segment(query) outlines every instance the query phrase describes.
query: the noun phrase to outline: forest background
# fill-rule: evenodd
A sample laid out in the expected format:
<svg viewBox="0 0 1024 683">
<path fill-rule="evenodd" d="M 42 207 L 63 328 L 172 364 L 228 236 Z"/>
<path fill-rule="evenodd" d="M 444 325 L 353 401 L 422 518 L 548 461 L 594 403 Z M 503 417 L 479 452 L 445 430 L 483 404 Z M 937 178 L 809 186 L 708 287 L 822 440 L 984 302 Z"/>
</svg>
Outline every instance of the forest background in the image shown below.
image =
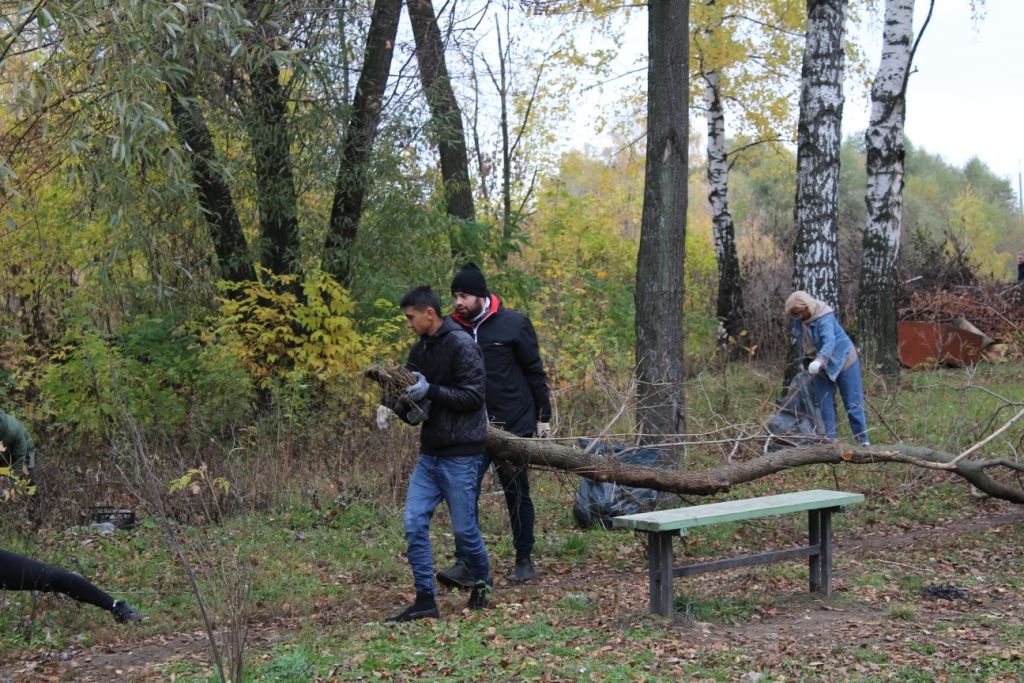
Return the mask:
<svg viewBox="0 0 1024 683">
<path fill-rule="evenodd" d="M 391 41 L 373 33 L 373 5 L 354 1 L 323 6 L 298 3 L 44 3 L 23 7 L 5 1 L 2 134 L 3 186 L 0 284 L 0 401 L 35 433 L 47 467 L 84 460 L 91 471 L 117 459 L 112 445 L 134 430 L 180 445 L 193 461 L 221 460 L 240 447 L 239 432 L 269 421 L 298 440 L 280 443 L 283 451 L 298 452 L 311 432 L 352 435 L 369 429 L 376 396 L 357 376 L 367 363 L 402 360 L 409 343 L 396 302 L 414 284 L 429 283 L 446 296 L 451 276 L 468 259 L 483 266 L 493 293 L 534 320 L 556 397 L 591 395 L 599 409 L 572 426 L 586 431 L 615 410 L 634 371 L 634 293 L 645 158 L 643 68 L 635 85 L 593 112 L 594 131 L 613 143 L 605 149 L 566 149 L 579 101 L 592 90 L 623 77 L 611 69 L 630 7 L 559 3 L 437 5 L 437 21 L 468 147 L 468 177 L 462 189 L 444 179 L 436 148 L 449 137 L 418 72 L 414 34 L 403 14 Z M 753 20 L 735 22 L 730 39 L 699 49 L 713 15 L 692 15 L 691 73 L 717 59 L 725 76 L 731 201 L 746 297 L 744 332 L 723 344 L 715 309 L 718 275 L 699 118 L 690 127 L 690 198 L 686 247 L 686 372 L 690 378 L 729 360 L 782 367 L 789 324 L 779 308 L 791 288 L 796 108 L 803 18 L 786 3 L 738 2 Z M 900 280 L 929 288 L 978 276 L 1007 280 L 1024 235 L 1013 187 L 976 158 L 959 168 L 908 142 Z M 843 145 L 840 187 L 841 319 L 856 337 L 856 299 L 865 209 L 864 134 L 854 132 Z M 378 79 L 378 126 L 367 126 L 358 93 L 373 61 L 374 41 L 394 52 L 384 89 Z M 208 199 L 214 185 L 230 203 L 243 240 L 228 259 Z M 868 59 L 856 42 L 848 43 L 848 80 L 867 83 Z M 877 21 L 878 6 L 854 2 L 849 22 Z M 472 191 L 470 212 L 452 210 L 459 189 Z M 691 99 L 699 116 L 702 80 L 693 76 Z M 206 161 L 208 186 L 197 180 L 196 156 Z"/>
</svg>

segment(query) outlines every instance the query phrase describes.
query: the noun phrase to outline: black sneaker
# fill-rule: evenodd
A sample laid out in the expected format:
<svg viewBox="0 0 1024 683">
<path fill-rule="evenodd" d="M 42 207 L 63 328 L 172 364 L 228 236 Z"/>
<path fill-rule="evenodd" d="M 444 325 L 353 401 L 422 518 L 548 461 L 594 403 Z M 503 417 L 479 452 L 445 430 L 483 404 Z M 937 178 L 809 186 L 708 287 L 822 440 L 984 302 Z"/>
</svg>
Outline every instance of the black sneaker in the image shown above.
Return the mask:
<svg viewBox="0 0 1024 683">
<path fill-rule="evenodd" d="M 441 571 L 437 573 L 437 578 L 440 583 L 450 588 L 462 587 L 465 588 L 472 588 L 475 582 L 467 563 L 457 560 L 453 567 L 445 571 Z"/>
<path fill-rule="evenodd" d="M 119 623 L 137 622 L 143 620 L 143 615 L 128 605 L 123 601 L 115 601 L 111 611 L 115 619 Z"/>
<path fill-rule="evenodd" d="M 436 603 L 433 593 L 417 593 L 415 602 L 404 610 L 401 614 L 386 618 L 384 622 L 405 622 L 428 618 L 440 619 L 440 613 Z"/>
<path fill-rule="evenodd" d="M 514 569 L 508 577 L 508 580 L 513 583 L 522 583 L 533 579 L 537 577 L 537 572 L 531 559 L 527 558 L 525 559 L 517 560 Z"/>
<path fill-rule="evenodd" d="M 473 587 L 470 597 L 467 604 L 467 608 L 471 610 L 480 610 L 487 609 L 490 604 L 490 600 L 493 594 L 493 581 L 489 580 L 487 581 L 477 581 Z"/>
</svg>

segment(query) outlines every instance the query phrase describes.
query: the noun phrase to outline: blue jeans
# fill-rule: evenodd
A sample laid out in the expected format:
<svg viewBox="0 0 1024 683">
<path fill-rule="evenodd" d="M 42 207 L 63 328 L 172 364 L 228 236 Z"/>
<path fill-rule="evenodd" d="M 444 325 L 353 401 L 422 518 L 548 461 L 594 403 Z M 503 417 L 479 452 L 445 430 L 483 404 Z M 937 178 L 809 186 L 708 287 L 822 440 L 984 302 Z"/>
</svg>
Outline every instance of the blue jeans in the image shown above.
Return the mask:
<svg viewBox="0 0 1024 683">
<path fill-rule="evenodd" d="M 835 388 L 838 387 L 854 437 L 860 444 L 868 441 L 866 416 L 864 408 L 865 402 L 858 358 L 853 365 L 839 374 L 833 383 L 823 371 L 814 376 L 814 386 L 818 397 L 819 405 L 829 438 L 836 439 Z"/>
<path fill-rule="evenodd" d="M 475 581 L 490 581 L 489 559 L 477 523 L 477 500 L 479 493 L 478 472 L 481 455 L 438 457 L 421 453 L 409 483 L 404 515 L 404 526 L 408 548 L 406 553 L 413 572 L 416 591 L 420 593 L 435 593 L 434 573 L 429 528 L 434 511 L 443 499 L 449 508 L 455 542 L 464 549 Z"/>
<path fill-rule="evenodd" d="M 530 559 L 535 542 L 534 532 L 535 516 L 535 509 L 530 495 L 528 473 L 528 469 L 518 467 L 510 468 L 495 466 L 503 489 L 510 518 L 513 546 L 516 552 L 516 561 Z M 477 485 L 478 495 L 482 485 L 482 481 L 491 464 L 491 457 L 486 454 L 480 460 Z M 456 542 L 455 557 L 457 561 L 469 564 L 467 553 Z"/>
</svg>

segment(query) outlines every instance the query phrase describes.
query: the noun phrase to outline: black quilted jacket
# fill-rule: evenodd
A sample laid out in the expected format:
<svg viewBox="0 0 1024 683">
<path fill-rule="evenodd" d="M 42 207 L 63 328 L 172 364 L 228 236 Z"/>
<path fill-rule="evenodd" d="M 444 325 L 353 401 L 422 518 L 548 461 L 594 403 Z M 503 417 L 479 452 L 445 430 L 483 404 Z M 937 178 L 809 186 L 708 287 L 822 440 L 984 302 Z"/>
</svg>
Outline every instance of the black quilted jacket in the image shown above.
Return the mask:
<svg viewBox="0 0 1024 683">
<path fill-rule="evenodd" d="M 447 317 L 433 336 L 420 338 L 411 348 L 406 368 L 421 372 L 429 384 L 427 398 L 431 400 L 430 415 L 421 427 L 421 452 L 434 456 L 478 455 L 485 452 L 487 421 L 485 405 L 485 375 L 482 352 L 472 338 L 455 322 Z"/>
</svg>

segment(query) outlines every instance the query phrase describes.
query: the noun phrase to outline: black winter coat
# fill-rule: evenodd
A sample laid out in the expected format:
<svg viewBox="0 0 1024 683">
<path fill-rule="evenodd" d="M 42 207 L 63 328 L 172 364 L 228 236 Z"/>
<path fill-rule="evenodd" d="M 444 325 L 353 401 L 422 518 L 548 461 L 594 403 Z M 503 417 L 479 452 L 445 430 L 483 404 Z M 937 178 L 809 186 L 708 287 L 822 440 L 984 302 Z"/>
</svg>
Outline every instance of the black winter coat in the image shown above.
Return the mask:
<svg viewBox="0 0 1024 683">
<path fill-rule="evenodd" d="M 482 352 L 469 335 L 447 317 L 434 335 L 421 337 L 411 348 L 406 368 L 422 373 L 429 384 L 427 397 L 431 402 L 429 418 L 421 426 L 421 453 L 434 456 L 478 455 L 485 452 L 487 421 L 485 406 L 485 377 Z"/>
<path fill-rule="evenodd" d="M 495 425 L 511 433 L 521 436 L 530 436 L 534 434 L 537 422 L 550 422 L 551 408 L 547 378 L 540 356 L 536 333 L 530 320 L 518 312 L 504 307 L 496 295 L 491 294 L 488 315 L 475 326 L 454 313 L 451 318 L 471 334 L 482 349 L 487 378 L 486 391 L 488 417 Z"/>
</svg>

